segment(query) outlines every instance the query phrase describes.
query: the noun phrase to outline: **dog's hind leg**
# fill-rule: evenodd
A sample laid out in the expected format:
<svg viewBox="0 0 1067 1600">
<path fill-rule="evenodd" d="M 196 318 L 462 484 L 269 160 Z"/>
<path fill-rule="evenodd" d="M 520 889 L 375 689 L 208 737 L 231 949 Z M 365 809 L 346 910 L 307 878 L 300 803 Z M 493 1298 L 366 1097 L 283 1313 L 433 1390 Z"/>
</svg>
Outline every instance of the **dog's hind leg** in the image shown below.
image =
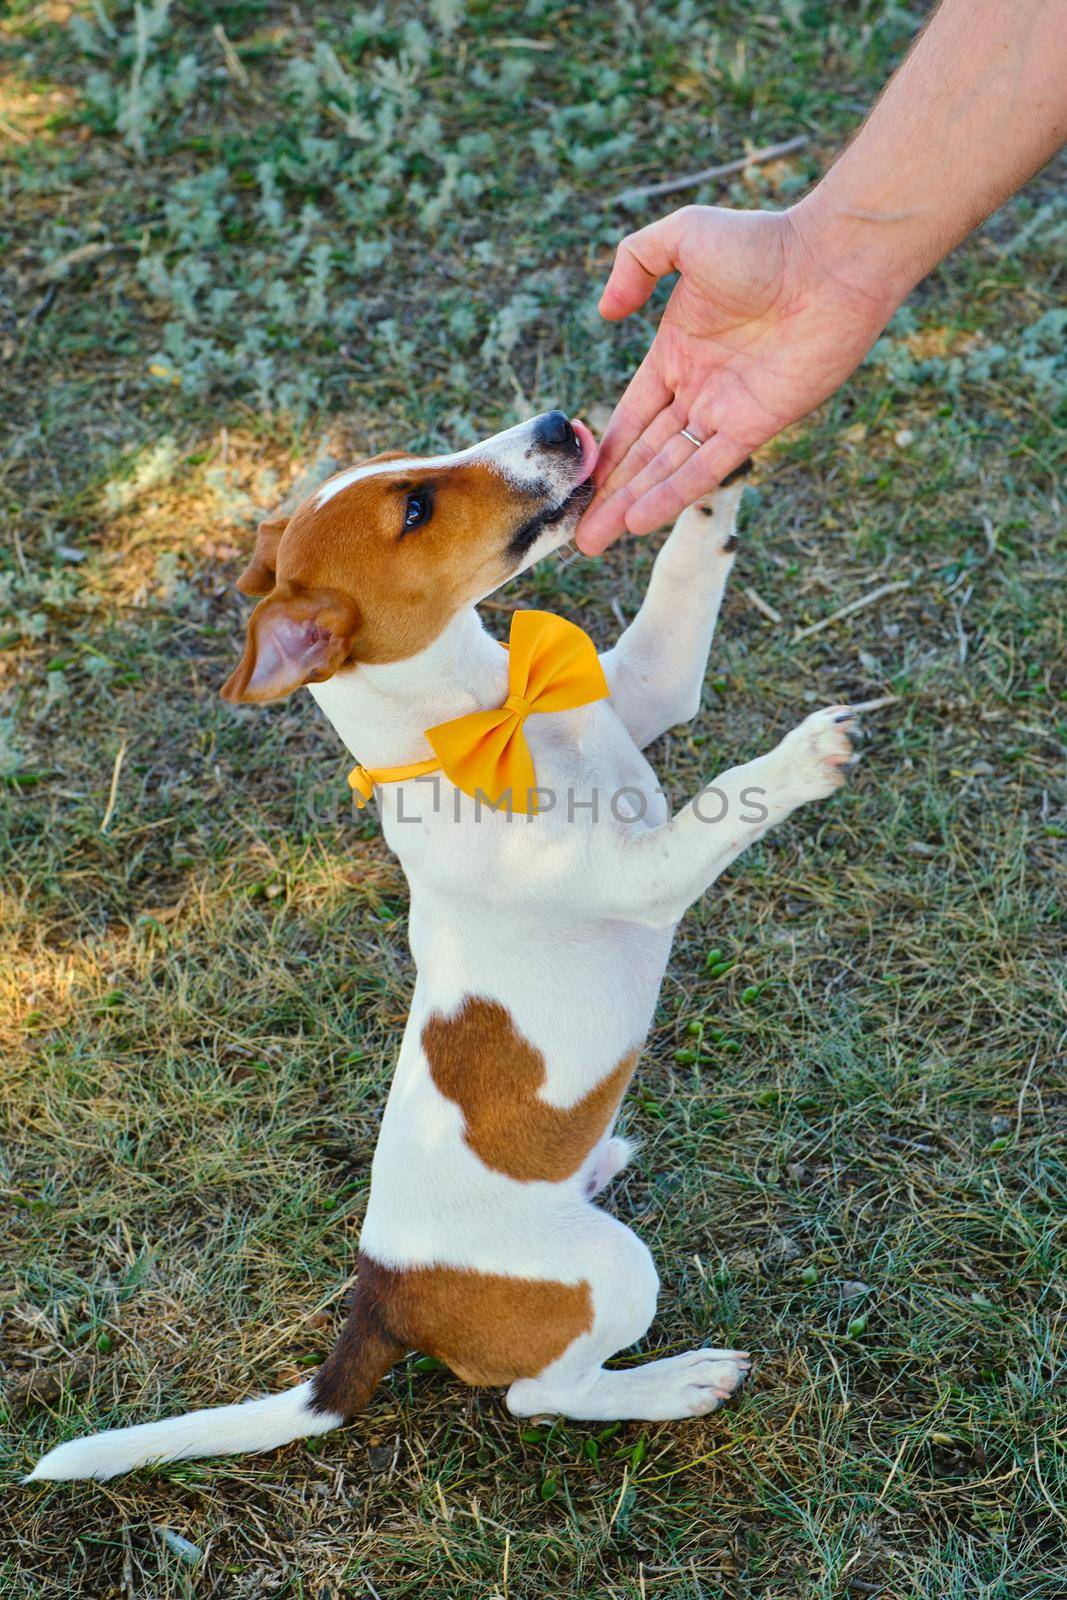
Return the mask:
<svg viewBox="0 0 1067 1600">
<path fill-rule="evenodd" d="M 702 1415 L 715 1409 L 742 1384 L 750 1365 L 747 1353 L 729 1350 L 700 1349 L 620 1370 L 607 1370 L 602 1363 L 643 1336 L 654 1314 L 659 1281 L 648 1250 L 635 1234 L 616 1220 L 590 1206 L 587 1214 L 591 1225 L 577 1252 L 593 1287 L 595 1314 L 593 1328 L 578 1338 L 562 1356 L 534 1378 L 518 1379 L 507 1391 L 507 1407 L 515 1415 L 561 1414 L 579 1421 L 668 1420 Z"/>
<path fill-rule="evenodd" d="M 620 1370 L 589 1365 L 570 1374 L 561 1371 L 514 1383 L 508 1391 L 507 1406 L 514 1415 L 525 1416 L 560 1414 L 581 1421 L 613 1421 L 632 1420 L 665 1421 L 705 1415 L 714 1410 L 743 1385 L 751 1364 L 745 1352 L 706 1348 Z"/>
<path fill-rule="evenodd" d="M 734 480 L 683 511 L 655 560 L 649 587 L 640 610 L 617 644 L 600 658 L 612 690 L 612 704 L 640 749 L 671 727 L 692 718 L 698 710 L 707 659 L 736 546 L 735 523 L 743 486 Z"/>
</svg>

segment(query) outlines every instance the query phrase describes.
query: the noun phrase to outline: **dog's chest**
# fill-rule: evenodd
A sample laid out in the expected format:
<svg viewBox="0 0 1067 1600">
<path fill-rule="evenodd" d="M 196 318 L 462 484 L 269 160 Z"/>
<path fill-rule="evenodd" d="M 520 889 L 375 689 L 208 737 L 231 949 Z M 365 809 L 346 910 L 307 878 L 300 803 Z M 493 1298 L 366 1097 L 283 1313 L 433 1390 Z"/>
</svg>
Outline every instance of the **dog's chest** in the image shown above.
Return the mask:
<svg viewBox="0 0 1067 1600">
<path fill-rule="evenodd" d="M 591 829 L 624 834 L 662 825 L 668 818 L 668 808 L 654 772 L 608 703 L 598 703 L 582 710 L 528 718 L 526 733 L 537 776 L 537 812 L 529 816 L 517 805 L 496 808 L 461 793 L 439 775 L 391 786 L 379 795 L 385 839 L 399 857 L 414 888 L 422 883 L 460 882 L 471 897 L 504 872 L 514 899 L 538 883 L 537 858 L 565 872 L 569 856 L 577 863 L 587 854 Z M 519 866 L 529 861 L 529 877 Z"/>
</svg>

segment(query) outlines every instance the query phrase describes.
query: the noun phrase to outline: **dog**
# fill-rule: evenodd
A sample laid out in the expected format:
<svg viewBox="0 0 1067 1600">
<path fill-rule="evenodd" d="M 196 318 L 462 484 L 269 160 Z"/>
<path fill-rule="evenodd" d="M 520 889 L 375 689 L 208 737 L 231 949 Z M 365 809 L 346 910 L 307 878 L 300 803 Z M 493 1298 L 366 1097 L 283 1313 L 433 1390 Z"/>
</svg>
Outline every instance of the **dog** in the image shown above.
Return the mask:
<svg viewBox="0 0 1067 1600">
<path fill-rule="evenodd" d="M 747 846 L 798 807 L 840 787 L 852 756 L 849 707 L 815 710 L 768 754 L 723 772 L 673 819 L 643 748 L 697 712 L 708 653 L 735 549 L 740 484 L 730 483 L 682 513 L 657 556 L 643 606 L 611 650 L 586 662 L 578 705 L 545 710 L 515 690 L 516 628 L 510 653 L 485 633 L 475 603 L 569 539 L 590 499 L 598 446 L 585 424 L 552 411 L 457 453 L 425 459 L 391 452 L 334 475 L 288 516 L 265 521 L 239 589 L 257 597 L 242 659 L 222 691 L 230 702 L 266 703 L 306 686 L 360 766 L 354 780 L 366 793 L 376 780 L 384 832 L 411 884 L 410 941 L 418 978 L 375 1153 L 352 1306 L 334 1349 L 311 1378 L 279 1394 L 62 1443 L 40 1460 L 30 1480 L 105 1479 L 147 1463 L 269 1449 L 334 1428 L 366 1406 L 385 1373 L 413 1348 L 441 1359 L 467 1384 L 505 1388 L 507 1409 L 518 1418 L 551 1412 L 582 1421 L 683 1419 L 709 1413 L 740 1387 L 750 1366 L 747 1352 L 705 1348 L 616 1370 L 604 1364 L 647 1332 L 660 1288 L 651 1253 L 632 1230 L 593 1203 L 632 1154 L 613 1122 L 649 1028 L 678 920 Z M 434 732 L 488 718 L 490 744 L 521 729 L 537 792 L 515 807 L 436 775 Z"/>
</svg>

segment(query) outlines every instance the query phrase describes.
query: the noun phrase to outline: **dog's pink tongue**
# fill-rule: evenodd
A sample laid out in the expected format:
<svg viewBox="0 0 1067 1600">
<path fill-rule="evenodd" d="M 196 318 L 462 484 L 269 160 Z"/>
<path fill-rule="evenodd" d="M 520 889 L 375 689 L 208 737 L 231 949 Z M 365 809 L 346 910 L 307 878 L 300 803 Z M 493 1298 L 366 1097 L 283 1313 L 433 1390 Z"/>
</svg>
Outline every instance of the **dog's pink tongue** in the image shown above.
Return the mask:
<svg viewBox="0 0 1067 1600">
<path fill-rule="evenodd" d="M 582 453 L 581 474 L 577 482 L 584 482 L 592 474 L 598 458 L 599 448 L 594 436 L 585 422 L 578 418 L 574 418 L 570 422 L 582 447 Z"/>
</svg>

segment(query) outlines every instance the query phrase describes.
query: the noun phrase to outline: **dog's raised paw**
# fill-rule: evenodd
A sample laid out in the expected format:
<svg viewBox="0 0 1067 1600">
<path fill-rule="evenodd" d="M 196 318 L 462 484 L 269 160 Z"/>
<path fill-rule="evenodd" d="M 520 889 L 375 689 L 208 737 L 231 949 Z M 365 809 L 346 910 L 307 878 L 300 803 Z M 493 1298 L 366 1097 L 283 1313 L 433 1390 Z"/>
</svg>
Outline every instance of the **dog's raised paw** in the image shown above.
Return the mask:
<svg viewBox="0 0 1067 1600">
<path fill-rule="evenodd" d="M 829 795 L 844 784 L 855 755 L 850 732 L 856 725 L 856 714 L 848 706 L 838 705 L 821 709 L 811 714 L 783 740 L 780 750 L 787 763 L 790 780 L 799 784 L 810 798 L 821 798 Z"/>
</svg>

